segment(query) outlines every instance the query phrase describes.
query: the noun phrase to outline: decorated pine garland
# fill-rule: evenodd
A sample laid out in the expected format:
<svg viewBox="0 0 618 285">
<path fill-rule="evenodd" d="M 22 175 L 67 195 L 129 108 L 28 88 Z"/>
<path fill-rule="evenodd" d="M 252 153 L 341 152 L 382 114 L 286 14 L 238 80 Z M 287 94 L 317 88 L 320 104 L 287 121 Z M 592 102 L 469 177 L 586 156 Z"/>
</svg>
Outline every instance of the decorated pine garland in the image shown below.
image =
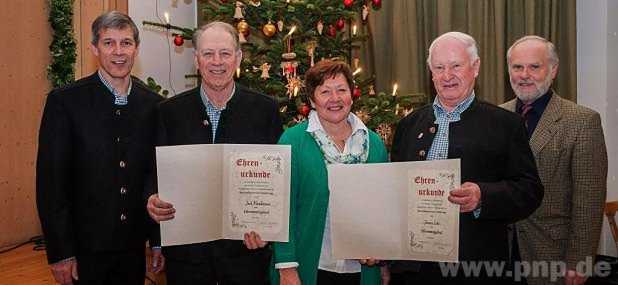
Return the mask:
<svg viewBox="0 0 618 285">
<path fill-rule="evenodd" d="M 72 23 L 73 17 L 73 0 L 49 0 L 48 2 L 50 7 L 48 20 L 53 30 L 53 38 L 49 47 L 51 55 L 51 63 L 47 68 L 48 74 L 48 78 L 54 88 L 65 85 L 74 81 L 74 65 L 76 61 L 76 43 L 75 43 Z"/>
</svg>

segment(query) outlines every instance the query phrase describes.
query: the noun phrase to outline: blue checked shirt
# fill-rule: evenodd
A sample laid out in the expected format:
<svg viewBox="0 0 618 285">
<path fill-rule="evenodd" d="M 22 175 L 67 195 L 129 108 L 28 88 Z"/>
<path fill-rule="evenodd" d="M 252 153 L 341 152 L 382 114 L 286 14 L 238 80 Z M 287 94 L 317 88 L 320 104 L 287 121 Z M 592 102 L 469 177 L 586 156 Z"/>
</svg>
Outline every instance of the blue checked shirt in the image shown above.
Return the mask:
<svg viewBox="0 0 618 285">
<path fill-rule="evenodd" d="M 459 121 L 463 112 L 468 109 L 475 97 L 474 90 L 471 95 L 463 101 L 458 104 L 451 112 L 447 112 L 443 107 L 437 97 L 435 99 L 433 103 L 434 114 L 436 119 L 434 123 L 438 125 L 438 128 L 427 157 L 427 160 L 442 160 L 448 158 L 449 138 L 449 123 Z M 480 208 L 473 211 L 475 217 L 478 218 L 481 209 Z"/>
<path fill-rule="evenodd" d="M 219 109 L 215 106 L 209 101 L 203 86 L 200 89 L 200 96 L 205 107 L 207 115 L 210 121 L 212 134 L 212 142 L 214 143 L 217 130 L 221 114 L 226 107 Z M 234 84 L 231 94 L 227 101 L 229 101 L 235 92 L 235 84 Z"/>
<path fill-rule="evenodd" d="M 122 95 L 116 90 L 113 87 L 110 82 L 109 82 L 105 79 L 101 73 L 99 69 L 98 74 L 99 78 L 101 81 L 114 96 L 115 98 L 115 105 L 123 105 L 123 106 L 128 104 L 128 95 L 130 94 L 132 86 L 132 80 L 130 76 L 129 78 L 129 83 L 126 96 Z"/>
</svg>

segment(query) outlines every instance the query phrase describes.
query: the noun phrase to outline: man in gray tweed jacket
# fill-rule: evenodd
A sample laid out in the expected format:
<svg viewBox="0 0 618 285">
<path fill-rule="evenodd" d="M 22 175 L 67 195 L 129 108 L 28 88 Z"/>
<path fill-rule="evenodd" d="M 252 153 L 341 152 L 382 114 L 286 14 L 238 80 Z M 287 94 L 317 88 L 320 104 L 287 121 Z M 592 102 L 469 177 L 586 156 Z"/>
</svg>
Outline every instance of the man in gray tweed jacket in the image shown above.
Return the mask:
<svg viewBox="0 0 618 285">
<path fill-rule="evenodd" d="M 540 207 L 528 218 L 516 224 L 516 234 L 521 260 L 533 266 L 539 262 L 547 263 L 558 262 L 565 265 L 564 277 L 557 280 L 558 284 L 583 284 L 587 277 L 584 272 L 578 272 L 577 264 L 594 259 L 600 237 L 604 204 L 606 195 L 608 162 L 604 137 L 599 113 L 564 99 L 550 89 L 551 84 L 557 73 L 559 60 L 554 45 L 545 39 L 537 36 L 526 36 L 516 41 L 506 53 L 511 85 L 517 97 L 501 106 L 524 116 L 527 125 L 530 145 L 535 158 L 541 180 L 545 188 L 545 197 Z M 529 276 L 527 280 L 528 284 L 553 284 L 549 276 Z"/>
</svg>

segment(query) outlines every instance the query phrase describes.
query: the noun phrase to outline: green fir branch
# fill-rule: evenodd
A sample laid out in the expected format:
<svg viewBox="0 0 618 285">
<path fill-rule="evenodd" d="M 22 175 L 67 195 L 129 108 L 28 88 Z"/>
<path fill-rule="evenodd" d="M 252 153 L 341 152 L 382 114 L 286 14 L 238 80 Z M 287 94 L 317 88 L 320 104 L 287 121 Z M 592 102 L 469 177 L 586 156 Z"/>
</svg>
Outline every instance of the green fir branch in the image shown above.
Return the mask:
<svg viewBox="0 0 618 285">
<path fill-rule="evenodd" d="M 74 81 L 75 77 L 74 65 L 76 61 L 76 44 L 73 35 L 74 34 L 72 25 L 73 15 L 73 0 L 49 0 L 49 22 L 53 31 L 53 37 L 49 48 L 51 56 L 51 63 L 47 66 L 48 75 L 48 79 L 54 88 L 63 86 Z"/>
</svg>

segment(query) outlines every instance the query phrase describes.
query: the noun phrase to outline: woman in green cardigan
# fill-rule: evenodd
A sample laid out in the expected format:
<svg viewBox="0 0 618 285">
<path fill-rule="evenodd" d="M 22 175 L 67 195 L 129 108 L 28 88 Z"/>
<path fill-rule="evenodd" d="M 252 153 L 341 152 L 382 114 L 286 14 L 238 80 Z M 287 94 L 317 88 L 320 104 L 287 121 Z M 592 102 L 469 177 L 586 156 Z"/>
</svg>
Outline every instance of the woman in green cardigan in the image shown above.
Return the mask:
<svg viewBox="0 0 618 285">
<path fill-rule="evenodd" d="M 290 229 L 289 242 L 277 242 L 273 244 L 274 253 L 271 274 L 271 284 L 336 285 L 381 284 L 380 267 L 361 265 L 358 260 L 337 260 L 332 257 L 328 208 L 329 194 L 326 165 L 333 163 L 371 163 L 387 161 L 387 153 L 383 143 L 377 134 L 367 128 L 360 119 L 351 113 L 353 77 L 349 66 L 344 62 L 328 60 L 322 60 L 306 72 L 306 84 L 312 109 L 306 121 L 286 130 L 278 142 L 292 146 L 291 204 L 290 209 Z"/>
</svg>

